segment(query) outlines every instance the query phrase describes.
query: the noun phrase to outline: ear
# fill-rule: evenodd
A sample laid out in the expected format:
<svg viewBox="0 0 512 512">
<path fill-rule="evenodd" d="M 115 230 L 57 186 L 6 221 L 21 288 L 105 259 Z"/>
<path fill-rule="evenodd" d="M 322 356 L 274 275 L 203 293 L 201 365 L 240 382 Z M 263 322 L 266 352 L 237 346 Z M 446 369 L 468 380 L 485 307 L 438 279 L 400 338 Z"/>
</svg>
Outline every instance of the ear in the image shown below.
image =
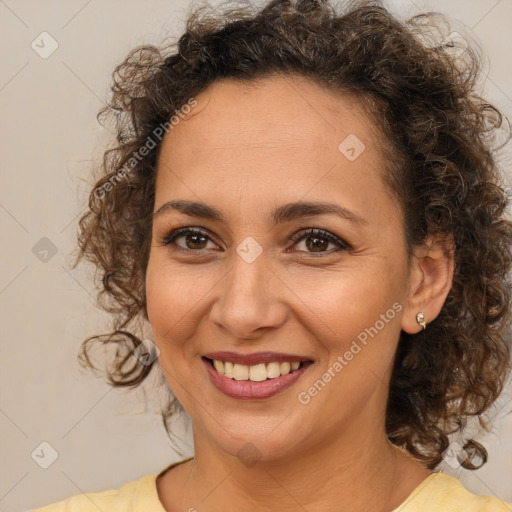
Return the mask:
<svg viewBox="0 0 512 512">
<path fill-rule="evenodd" d="M 406 333 L 415 334 L 424 328 L 416 320 L 417 314 L 421 311 L 427 324 L 436 318 L 440 312 L 448 294 L 452 286 L 454 269 L 454 245 L 452 234 L 446 236 L 434 235 L 427 237 L 424 244 L 415 247 L 411 259 L 407 291 L 408 295 L 405 304 L 404 313 L 402 317 L 401 327 Z"/>
</svg>

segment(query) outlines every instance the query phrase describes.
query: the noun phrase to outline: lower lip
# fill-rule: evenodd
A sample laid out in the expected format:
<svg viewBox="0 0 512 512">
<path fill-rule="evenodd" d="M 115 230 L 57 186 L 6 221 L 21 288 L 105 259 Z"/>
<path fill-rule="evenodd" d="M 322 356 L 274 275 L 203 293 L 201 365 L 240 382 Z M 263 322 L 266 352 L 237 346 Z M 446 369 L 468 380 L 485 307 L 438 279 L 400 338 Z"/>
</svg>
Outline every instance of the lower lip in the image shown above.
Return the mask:
<svg viewBox="0 0 512 512">
<path fill-rule="evenodd" d="M 273 396 L 285 390 L 291 386 L 306 373 L 312 365 L 311 363 L 303 365 L 298 369 L 289 374 L 259 382 L 247 381 L 240 381 L 220 375 L 206 358 L 201 359 L 206 367 L 210 379 L 214 386 L 228 396 L 234 398 L 245 400 L 265 399 Z"/>
</svg>

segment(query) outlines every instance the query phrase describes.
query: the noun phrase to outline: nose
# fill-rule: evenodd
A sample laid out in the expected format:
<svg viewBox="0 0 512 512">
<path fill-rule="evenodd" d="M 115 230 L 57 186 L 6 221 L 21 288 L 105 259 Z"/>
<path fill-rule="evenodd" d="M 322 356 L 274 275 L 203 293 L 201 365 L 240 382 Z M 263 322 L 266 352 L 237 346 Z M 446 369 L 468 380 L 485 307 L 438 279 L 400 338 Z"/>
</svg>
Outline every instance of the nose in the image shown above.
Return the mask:
<svg viewBox="0 0 512 512">
<path fill-rule="evenodd" d="M 275 270 L 271 268 L 263 254 L 250 263 L 241 258 L 238 254 L 234 254 L 231 266 L 224 278 L 219 284 L 218 297 L 210 311 L 210 320 L 218 328 L 222 329 L 226 335 L 239 339 L 255 339 L 270 330 L 279 328 L 286 321 L 287 309 L 283 301 L 286 294 L 287 287 L 277 275 Z"/>
</svg>

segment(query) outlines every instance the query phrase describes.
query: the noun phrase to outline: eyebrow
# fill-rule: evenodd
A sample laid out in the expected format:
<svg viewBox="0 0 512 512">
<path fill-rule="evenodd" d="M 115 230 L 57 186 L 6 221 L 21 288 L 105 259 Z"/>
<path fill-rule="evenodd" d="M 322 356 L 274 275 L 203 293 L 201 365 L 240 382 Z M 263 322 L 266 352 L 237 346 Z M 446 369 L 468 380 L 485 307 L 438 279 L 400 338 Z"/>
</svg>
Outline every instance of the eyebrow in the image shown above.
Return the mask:
<svg viewBox="0 0 512 512">
<path fill-rule="evenodd" d="M 304 217 L 326 214 L 334 214 L 355 224 L 361 226 L 369 224 L 367 220 L 348 209 L 340 205 L 334 203 L 316 202 L 308 202 L 301 201 L 297 202 L 284 204 L 276 208 L 272 213 L 271 218 L 274 226 L 278 224 Z M 221 211 L 214 207 L 201 202 L 197 202 L 185 200 L 174 200 L 163 203 L 154 214 L 154 219 L 169 211 L 176 211 L 189 216 L 223 222 L 225 221 L 224 216 Z"/>
</svg>

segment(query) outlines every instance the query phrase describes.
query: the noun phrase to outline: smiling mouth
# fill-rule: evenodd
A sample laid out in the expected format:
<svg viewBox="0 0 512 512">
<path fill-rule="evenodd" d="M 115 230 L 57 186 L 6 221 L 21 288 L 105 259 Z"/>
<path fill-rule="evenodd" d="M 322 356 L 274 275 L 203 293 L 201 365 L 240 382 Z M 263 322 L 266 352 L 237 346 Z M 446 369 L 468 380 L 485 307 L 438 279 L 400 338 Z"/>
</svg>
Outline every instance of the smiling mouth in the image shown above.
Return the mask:
<svg viewBox="0 0 512 512">
<path fill-rule="evenodd" d="M 313 364 L 313 361 L 279 362 L 262 363 L 251 366 L 223 361 L 210 359 L 203 356 L 202 359 L 209 363 L 215 369 L 218 374 L 231 379 L 239 381 L 243 381 L 260 382 L 278 378 L 295 372 L 302 368 Z"/>
</svg>

